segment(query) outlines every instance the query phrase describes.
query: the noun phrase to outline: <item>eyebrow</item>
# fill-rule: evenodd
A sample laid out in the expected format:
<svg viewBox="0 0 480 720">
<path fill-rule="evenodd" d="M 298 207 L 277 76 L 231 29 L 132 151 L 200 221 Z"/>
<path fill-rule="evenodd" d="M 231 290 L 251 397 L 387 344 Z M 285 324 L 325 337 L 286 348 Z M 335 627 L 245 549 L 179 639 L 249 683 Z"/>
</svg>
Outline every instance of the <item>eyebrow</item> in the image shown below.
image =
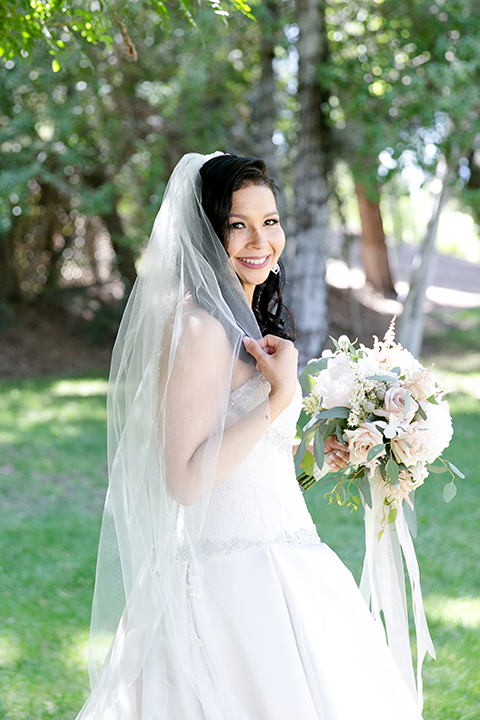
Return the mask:
<svg viewBox="0 0 480 720">
<path fill-rule="evenodd" d="M 238 218 L 247 220 L 249 216 L 245 216 L 239 213 L 230 213 L 229 215 L 230 219 L 232 217 L 238 217 Z M 271 211 L 264 214 L 264 218 L 268 217 L 272 215 L 279 215 L 279 211 L 276 209 Z"/>
</svg>

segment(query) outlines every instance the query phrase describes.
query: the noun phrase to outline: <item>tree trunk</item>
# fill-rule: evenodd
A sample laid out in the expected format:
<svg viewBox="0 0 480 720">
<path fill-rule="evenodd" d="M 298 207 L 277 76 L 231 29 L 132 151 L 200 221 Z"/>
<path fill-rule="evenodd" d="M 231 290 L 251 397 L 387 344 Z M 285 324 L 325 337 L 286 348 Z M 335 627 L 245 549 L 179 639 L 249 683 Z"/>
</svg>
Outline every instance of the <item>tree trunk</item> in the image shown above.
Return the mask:
<svg viewBox="0 0 480 720">
<path fill-rule="evenodd" d="M 327 289 L 325 278 L 329 216 L 328 200 L 329 190 L 327 175 L 328 164 L 326 151 L 328 131 L 322 115 L 321 105 L 325 98 L 315 69 L 325 61 L 327 49 L 324 20 L 324 0 L 297 0 L 297 22 L 300 33 L 298 45 L 299 61 L 298 82 L 299 120 L 298 149 L 295 164 L 295 261 L 294 284 L 292 295 L 298 337 L 297 342 L 300 366 L 304 365 L 309 359 L 319 355 L 326 337 L 328 324 Z"/>
<path fill-rule="evenodd" d="M 16 304 L 21 302 L 22 295 L 18 270 L 14 255 L 13 245 L 14 239 L 14 229 L 12 228 L 9 233 L 0 236 L 0 302 Z"/>
<path fill-rule="evenodd" d="M 356 190 L 362 229 L 361 254 L 367 282 L 378 292 L 385 297 L 397 298 L 391 274 L 379 201 L 374 201 L 367 197 L 362 185 L 356 183 Z"/>
<path fill-rule="evenodd" d="M 414 268 L 411 279 L 409 291 L 404 302 L 404 310 L 397 323 L 397 340 L 417 358 L 421 351 L 423 337 L 425 316 L 424 307 L 426 292 L 433 279 L 436 263 L 435 246 L 440 216 L 450 193 L 449 187 L 452 173 L 448 169 L 445 163 L 437 168 L 437 178 L 440 189 L 433 196 L 432 212 L 420 250 L 414 260 Z"/>
<path fill-rule="evenodd" d="M 125 236 L 122 220 L 117 209 L 116 201 L 113 201 L 112 206 L 108 213 L 102 214 L 102 219 L 106 226 L 110 234 L 113 248 L 116 255 L 115 261 L 122 278 L 127 283 L 127 291 L 128 293 L 136 280 L 137 274 L 135 264 L 135 255 L 131 248 L 123 244 L 122 240 Z"/>
</svg>

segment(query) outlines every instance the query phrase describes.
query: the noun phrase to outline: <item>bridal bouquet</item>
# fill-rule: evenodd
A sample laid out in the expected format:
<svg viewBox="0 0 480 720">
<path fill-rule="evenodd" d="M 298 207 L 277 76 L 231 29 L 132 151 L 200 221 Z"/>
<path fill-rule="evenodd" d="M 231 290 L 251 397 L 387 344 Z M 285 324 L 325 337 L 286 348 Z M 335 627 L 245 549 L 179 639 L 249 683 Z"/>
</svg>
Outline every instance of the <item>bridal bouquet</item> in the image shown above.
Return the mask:
<svg viewBox="0 0 480 720">
<path fill-rule="evenodd" d="M 395 341 L 393 320 L 382 342 L 375 337 L 373 348 L 355 347 L 345 335 L 334 341 L 336 352 L 325 351 L 320 359 L 310 360 L 299 379 L 308 394 L 304 399 L 304 411 L 312 418 L 303 428 L 302 439 L 295 458 L 298 479 L 303 489 L 307 489 L 320 479 L 336 481 L 333 490 L 325 494 L 334 502 L 357 509 L 360 503 L 359 496 L 371 508 L 371 482 L 376 482 L 383 492 L 384 500 L 383 526 L 394 521 L 404 500 L 412 510 L 411 493 L 423 483 L 429 472 L 450 472 L 451 480 L 444 488 L 444 498 L 447 503 L 456 495 L 455 477 L 465 477 L 454 465 L 439 457 L 449 443 L 453 432 L 449 408 L 431 368 L 425 368 L 405 349 Z M 324 451 L 324 438 L 334 434 L 349 453 L 347 467 L 333 472 Z M 313 456 L 306 448 L 313 441 Z"/>
</svg>

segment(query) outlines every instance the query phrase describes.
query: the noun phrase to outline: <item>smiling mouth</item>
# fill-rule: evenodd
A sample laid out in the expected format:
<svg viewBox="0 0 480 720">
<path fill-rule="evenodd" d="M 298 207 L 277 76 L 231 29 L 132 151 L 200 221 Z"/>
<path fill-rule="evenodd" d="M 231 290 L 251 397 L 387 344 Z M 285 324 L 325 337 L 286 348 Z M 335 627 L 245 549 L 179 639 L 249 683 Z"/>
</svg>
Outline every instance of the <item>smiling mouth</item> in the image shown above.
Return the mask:
<svg viewBox="0 0 480 720">
<path fill-rule="evenodd" d="M 235 258 L 237 261 L 246 267 L 258 269 L 261 269 L 267 266 L 270 260 L 271 255 L 268 255 L 261 258 Z"/>
</svg>

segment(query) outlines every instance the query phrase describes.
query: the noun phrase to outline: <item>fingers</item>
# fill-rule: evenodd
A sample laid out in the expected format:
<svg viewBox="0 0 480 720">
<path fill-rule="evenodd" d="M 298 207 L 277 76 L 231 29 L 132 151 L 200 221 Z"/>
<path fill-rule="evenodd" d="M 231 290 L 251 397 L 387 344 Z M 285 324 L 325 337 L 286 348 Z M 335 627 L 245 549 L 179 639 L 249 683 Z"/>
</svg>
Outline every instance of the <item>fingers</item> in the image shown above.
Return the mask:
<svg viewBox="0 0 480 720">
<path fill-rule="evenodd" d="M 246 349 L 248 353 L 252 355 L 257 361 L 262 358 L 265 353 L 264 351 L 256 341 L 251 338 L 245 337 L 243 340 Z"/>
</svg>

